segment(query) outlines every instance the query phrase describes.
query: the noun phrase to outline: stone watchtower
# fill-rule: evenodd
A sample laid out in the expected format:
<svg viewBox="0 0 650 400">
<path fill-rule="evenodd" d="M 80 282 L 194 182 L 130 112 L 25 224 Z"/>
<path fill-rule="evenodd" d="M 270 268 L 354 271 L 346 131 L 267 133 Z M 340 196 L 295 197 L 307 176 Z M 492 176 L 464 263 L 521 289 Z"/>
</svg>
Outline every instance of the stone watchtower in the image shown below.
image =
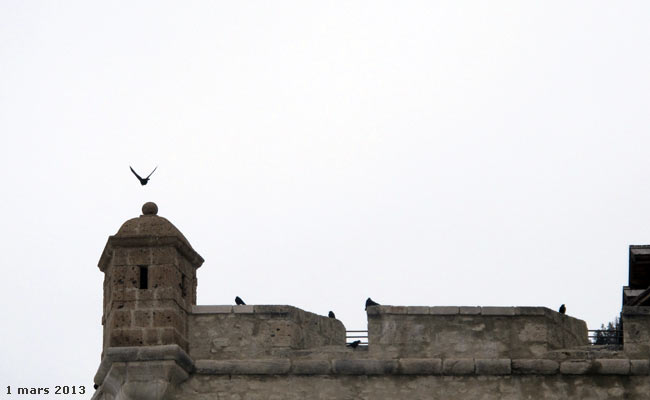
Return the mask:
<svg viewBox="0 0 650 400">
<path fill-rule="evenodd" d="M 103 349 L 114 347 L 165 345 L 175 344 L 188 351 L 188 315 L 196 301 L 196 269 L 200 267 L 204 260 L 192 247 L 180 231 L 168 220 L 157 215 L 158 209 L 155 203 L 149 202 L 142 206 L 142 216 L 126 221 L 114 236 L 110 236 L 99 261 L 99 269 L 105 274 L 103 288 L 104 292 L 103 315 Z"/>
</svg>

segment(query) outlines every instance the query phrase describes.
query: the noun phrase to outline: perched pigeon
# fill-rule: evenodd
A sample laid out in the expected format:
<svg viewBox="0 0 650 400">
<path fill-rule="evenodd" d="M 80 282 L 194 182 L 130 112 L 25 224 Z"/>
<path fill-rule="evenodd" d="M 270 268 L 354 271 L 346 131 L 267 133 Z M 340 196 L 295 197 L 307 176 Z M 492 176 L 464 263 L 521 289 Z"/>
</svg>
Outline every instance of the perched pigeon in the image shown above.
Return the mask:
<svg viewBox="0 0 650 400">
<path fill-rule="evenodd" d="M 244 301 L 238 296 L 236 296 L 235 301 L 236 305 L 246 305 Z"/>
<path fill-rule="evenodd" d="M 564 314 L 566 313 L 566 308 L 565 304 L 562 304 L 559 309 L 559 313 Z"/>
<path fill-rule="evenodd" d="M 376 306 L 380 304 L 375 302 L 369 297 L 366 301 L 365 305 L 365 309 L 366 311 L 369 306 Z"/>
<path fill-rule="evenodd" d="M 336 318 L 336 317 L 333 311 L 329 311 L 328 316 L 330 318 Z"/>
<path fill-rule="evenodd" d="M 157 168 L 157 165 L 152 172 L 145 178 L 140 177 L 133 169 L 131 166 L 130 168 L 132 172 L 137 178 L 143 186 L 147 184 L 151 175 L 154 173 Z"/>
<path fill-rule="evenodd" d="M 360 340 L 356 340 L 352 342 L 347 344 L 347 346 L 352 348 L 354 349 L 358 347 L 358 346 L 361 342 Z"/>
</svg>

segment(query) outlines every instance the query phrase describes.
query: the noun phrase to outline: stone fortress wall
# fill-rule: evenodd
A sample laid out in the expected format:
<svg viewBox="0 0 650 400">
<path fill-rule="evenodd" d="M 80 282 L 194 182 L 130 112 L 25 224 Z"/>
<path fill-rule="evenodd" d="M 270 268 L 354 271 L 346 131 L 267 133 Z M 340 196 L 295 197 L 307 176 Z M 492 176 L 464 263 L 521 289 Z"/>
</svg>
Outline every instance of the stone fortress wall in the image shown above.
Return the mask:
<svg viewBox="0 0 650 400">
<path fill-rule="evenodd" d="M 644 304 L 643 274 L 632 274 L 632 269 L 644 270 L 646 259 L 631 253 L 631 286 L 623 288 L 627 305 L 623 306 L 624 346 L 590 346 L 585 322 L 543 307 L 464 307 L 368 306 L 368 347 L 346 348 L 345 328 L 340 321 L 286 305 L 196 306 L 196 270 L 204 262 L 185 238 L 169 221 L 157 215 L 157 206 L 147 202 L 140 217 L 128 220 L 108 242 L 98 264 L 104 273 L 104 343 L 101 363 L 95 377 L 97 388 L 93 400 L 159 399 L 198 400 L 221 399 L 650 399 L 650 306 Z"/>
</svg>

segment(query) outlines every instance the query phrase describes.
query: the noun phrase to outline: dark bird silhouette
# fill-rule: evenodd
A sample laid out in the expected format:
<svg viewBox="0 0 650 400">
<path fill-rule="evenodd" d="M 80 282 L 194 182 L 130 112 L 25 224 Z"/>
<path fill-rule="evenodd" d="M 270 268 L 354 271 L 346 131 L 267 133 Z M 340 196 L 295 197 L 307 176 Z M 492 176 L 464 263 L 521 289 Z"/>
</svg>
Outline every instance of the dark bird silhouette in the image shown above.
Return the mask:
<svg viewBox="0 0 650 400">
<path fill-rule="evenodd" d="M 154 173 L 157 168 L 157 167 L 145 178 L 140 177 L 133 169 L 130 165 L 130 169 L 132 172 L 137 178 L 143 186 L 147 184 L 151 175 Z"/>
<path fill-rule="evenodd" d="M 352 348 L 355 349 L 358 347 L 361 342 L 360 340 L 356 340 L 352 342 L 347 344 L 347 346 Z"/>
<path fill-rule="evenodd" d="M 244 301 L 238 296 L 236 296 L 235 301 L 236 305 L 246 305 Z"/>
<path fill-rule="evenodd" d="M 366 300 L 365 307 L 365 309 L 366 311 L 369 306 L 376 306 L 381 304 L 374 302 L 370 297 Z"/>
<path fill-rule="evenodd" d="M 94 384 L 93 386 L 95 390 L 99 387 L 97 384 Z"/>
<path fill-rule="evenodd" d="M 336 318 L 336 317 L 333 311 L 329 311 L 328 316 L 330 318 Z"/>
<path fill-rule="evenodd" d="M 566 308 L 565 304 L 562 304 L 559 309 L 559 313 L 564 314 L 566 313 Z"/>
</svg>

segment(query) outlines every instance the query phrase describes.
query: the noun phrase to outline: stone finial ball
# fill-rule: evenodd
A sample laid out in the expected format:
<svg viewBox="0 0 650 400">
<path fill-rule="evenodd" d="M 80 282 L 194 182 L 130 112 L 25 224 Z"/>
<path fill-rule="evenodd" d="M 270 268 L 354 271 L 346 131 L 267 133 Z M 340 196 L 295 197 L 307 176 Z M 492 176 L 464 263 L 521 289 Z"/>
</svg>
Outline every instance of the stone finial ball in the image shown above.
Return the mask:
<svg viewBox="0 0 650 400">
<path fill-rule="evenodd" d="M 144 215 L 156 215 L 158 211 L 158 209 L 157 205 L 153 202 L 146 202 L 142 207 L 142 211 Z"/>
</svg>

